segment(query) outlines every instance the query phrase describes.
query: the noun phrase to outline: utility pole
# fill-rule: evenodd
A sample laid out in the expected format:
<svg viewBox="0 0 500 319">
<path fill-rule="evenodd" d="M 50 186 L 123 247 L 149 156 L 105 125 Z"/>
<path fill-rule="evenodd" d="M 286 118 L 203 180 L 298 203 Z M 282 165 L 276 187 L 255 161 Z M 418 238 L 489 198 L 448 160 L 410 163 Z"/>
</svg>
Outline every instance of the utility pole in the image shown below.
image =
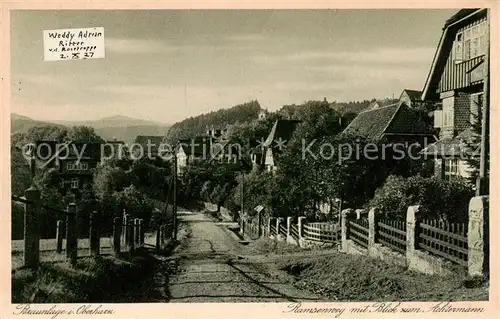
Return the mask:
<svg viewBox="0 0 500 319">
<path fill-rule="evenodd" d="M 489 153 L 489 118 L 490 98 L 489 94 L 490 62 L 490 9 L 487 9 L 486 26 L 486 50 L 483 73 L 484 75 L 483 85 L 484 99 L 484 104 L 482 108 L 482 119 L 480 163 L 479 174 L 476 185 L 476 194 L 477 196 L 489 194 L 488 186 L 488 182 L 486 174 L 488 170 L 488 164 L 487 157 Z"/>
<path fill-rule="evenodd" d="M 173 208 L 174 228 L 174 232 L 173 236 L 174 240 L 177 239 L 178 226 L 177 205 L 177 158 L 176 153 L 174 148 L 173 160 L 173 164 L 174 168 L 173 169 Z"/>
<path fill-rule="evenodd" d="M 243 222 L 244 206 L 244 182 L 245 176 L 243 171 L 241 174 L 242 183 L 241 190 L 241 213 L 240 220 L 241 224 Z"/>
</svg>

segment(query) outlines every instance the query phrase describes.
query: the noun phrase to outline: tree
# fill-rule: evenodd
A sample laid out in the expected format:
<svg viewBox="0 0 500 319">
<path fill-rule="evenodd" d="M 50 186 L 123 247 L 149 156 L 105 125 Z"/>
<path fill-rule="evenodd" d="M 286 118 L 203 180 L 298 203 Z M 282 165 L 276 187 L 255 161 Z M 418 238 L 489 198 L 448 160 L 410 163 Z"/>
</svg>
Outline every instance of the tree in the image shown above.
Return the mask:
<svg viewBox="0 0 500 319">
<path fill-rule="evenodd" d="M 74 126 L 69 129 L 65 138 L 65 140 L 78 142 L 83 143 L 101 143 L 105 142 L 103 138 L 96 133 L 94 128 L 89 126 Z"/>
<path fill-rule="evenodd" d="M 471 169 L 470 176 L 468 180 L 471 184 L 475 186 L 479 176 L 480 168 L 480 157 L 482 134 L 482 116 L 473 114 L 473 118 L 471 134 L 469 139 L 465 140 L 465 160 Z M 485 159 L 486 165 L 485 176 L 485 180 L 489 182 L 490 174 L 489 169 L 490 165 L 489 134 L 486 134 L 486 146 Z M 485 190 L 489 189 L 489 185 L 485 185 Z M 478 107 L 478 110 L 481 110 L 481 107 Z"/>
<path fill-rule="evenodd" d="M 474 195 L 472 187 L 464 179 L 459 178 L 452 180 L 446 180 L 434 177 L 430 178 L 426 178 L 419 176 L 414 176 L 407 178 L 399 176 L 389 176 L 385 182 L 376 192 L 374 197 L 367 206 L 370 207 L 377 207 L 386 218 L 398 220 L 406 220 L 406 214 L 408 206 L 418 205 L 423 218 L 447 220 L 458 222 L 463 222 L 468 220 L 468 206 L 470 198 Z"/>
<path fill-rule="evenodd" d="M 112 192 L 120 191 L 124 188 L 130 185 L 130 180 L 125 172 L 121 168 L 112 166 L 109 162 L 97 167 L 95 171 L 93 181 L 93 189 L 96 197 L 102 201 L 107 199 L 114 193 Z"/>
</svg>

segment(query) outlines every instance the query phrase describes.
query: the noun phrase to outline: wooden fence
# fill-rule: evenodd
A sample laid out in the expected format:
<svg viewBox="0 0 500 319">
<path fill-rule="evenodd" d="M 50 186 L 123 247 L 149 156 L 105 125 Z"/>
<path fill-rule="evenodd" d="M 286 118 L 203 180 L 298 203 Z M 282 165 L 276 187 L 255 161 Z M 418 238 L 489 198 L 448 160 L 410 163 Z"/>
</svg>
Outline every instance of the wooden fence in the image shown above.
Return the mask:
<svg viewBox="0 0 500 319">
<path fill-rule="evenodd" d="M 424 220 L 420 222 L 418 230 L 418 247 L 435 255 L 446 259 L 458 264 L 466 266 L 468 265 L 468 252 L 467 223 L 452 223 L 434 220 Z"/>
<path fill-rule="evenodd" d="M 348 238 L 352 240 L 356 243 L 365 248 L 369 247 L 368 246 L 369 230 L 369 224 L 367 218 L 355 220 L 349 220 L 348 231 Z"/>
<path fill-rule="evenodd" d="M 287 228 L 282 224 L 280 224 L 279 227 L 278 234 L 284 237 L 288 236 L 287 235 Z"/>
<path fill-rule="evenodd" d="M 290 227 L 290 235 L 291 235 L 293 239 L 297 240 L 299 239 L 298 226 L 294 224 L 293 223 Z"/>
<path fill-rule="evenodd" d="M 406 222 L 401 221 L 385 220 L 379 220 L 375 228 L 375 241 L 385 246 L 404 254 L 406 251 Z"/>
<path fill-rule="evenodd" d="M 305 223 L 303 226 L 303 236 L 305 239 L 320 242 L 331 243 L 339 241 L 341 239 L 341 235 L 340 228 L 338 224 L 326 223 Z"/>
<path fill-rule="evenodd" d="M 12 201 L 24 204 L 24 224 L 22 244 L 23 260 L 23 266 L 33 268 L 38 266 L 40 262 L 40 235 L 44 225 L 41 221 L 46 214 L 58 214 L 65 218 L 55 221 L 55 245 L 54 249 L 56 254 L 65 254 L 65 260 L 75 267 L 79 256 L 79 234 L 84 233 L 79 222 L 79 216 L 74 197 L 69 202 L 66 211 L 41 204 L 40 191 L 34 188 L 26 190 L 26 197 L 11 196 Z M 101 254 L 101 241 L 104 230 L 109 229 L 112 237 L 104 237 L 109 239 L 112 252 L 116 255 L 127 251 L 132 253 L 136 249 L 144 245 L 145 230 L 144 219 L 134 218 L 127 214 L 122 217 L 116 217 L 111 220 L 104 220 L 97 210 L 90 213 L 88 233 L 88 255 L 96 257 Z M 65 248 L 63 244 L 65 238 Z"/>
</svg>

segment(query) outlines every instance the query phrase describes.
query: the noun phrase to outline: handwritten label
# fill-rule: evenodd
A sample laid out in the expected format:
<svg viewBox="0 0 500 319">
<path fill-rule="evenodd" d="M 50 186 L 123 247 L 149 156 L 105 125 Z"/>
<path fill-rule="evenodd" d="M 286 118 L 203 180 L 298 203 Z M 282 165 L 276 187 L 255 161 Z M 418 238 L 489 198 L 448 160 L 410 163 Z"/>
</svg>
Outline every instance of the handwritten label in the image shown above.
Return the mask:
<svg viewBox="0 0 500 319">
<path fill-rule="evenodd" d="M 450 302 L 441 302 L 425 307 L 412 307 L 408 305 L 404 305 L 400 302 L 378 302 L 362 306 L 355 306 L 353 307 L 348 304 L 332 307 L 315 307 L 305 306 L 300 303 L 294 303 L 288 304 L 287 309 L 283 311 L 284 313 L 305 314 L 329 314 L 334 318 L 340 318 L 344 313 L 354 315 L 361 315 L 367 313 L 380 313 L 387 314 L 410 313 L 478 313 L 486 311 L 481 307 L 471 307 L 455 305 Z"/>
<path fill-rule="evenodd" d="M 31 316 L 36 315 L 47 316 L 52 319 L 56 319 L 60 316 L 75 315 L 112 315 L 116 312 L 112 308 L 108 308 L 101 305 L 80 305 L 71 307 L 67 307 L 60 305 L 18 304 L 15 309 L 13 313 L 15 315 L 26 315 Z"/>
<path fill-rule="evenodd" d="M 66 29 L 52 30 L 43 30 L 44 48 L 44 61 L 50 61 L 73 60 L 103 58 L 105 57 L 104 34 L 104 27 L 97 27 L 93 28 Z"/>
</svg>

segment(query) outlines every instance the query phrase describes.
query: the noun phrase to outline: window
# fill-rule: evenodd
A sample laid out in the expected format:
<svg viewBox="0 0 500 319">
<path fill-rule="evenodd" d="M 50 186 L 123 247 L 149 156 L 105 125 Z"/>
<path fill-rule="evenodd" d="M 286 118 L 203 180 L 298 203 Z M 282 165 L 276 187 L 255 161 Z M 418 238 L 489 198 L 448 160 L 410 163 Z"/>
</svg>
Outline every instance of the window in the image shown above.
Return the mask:
<svg viewBox="0 0 500 319">
<path fill-rule="evenodd" d="M 480 56 L 485 54 L 487 49 L 486 42 L 486 36 L 487 30 L 486 23 L 482 21 L 482 23 L 469 27 L 458 33 L 457 33 L 454 44 L 454 51 L 453 49 L 455 63 L 457 63 Z"/>
<path fill-rule="evenodd" d="M 79 180 L 77 179 L 72 179 L 71 182 L 71 188 L 78 188 L 79 186 Z"/>
<path fill-rule="evenodd" d="M 67 163 L 67 170 L 87 170 L 88 168 L 88 163 Z"/>
<path fill-rule="evenodd" d="M 450 179 L 454 177 L 459 175 L 458 168 L 459 164 L 457 159 L 444 159 L 445 163 L 444 167 L 445 171 L 445 177 L 448 179 Z"/>
<path fill-rule="evenodd" d="M 450 98 L 445 98 L 442 103 L 443 105 L 443 111 L 442 115 L 443 119 L 443 127 L 453 127 L 454 123 L 454 97 L 448 97 Z"/>
</svg>

